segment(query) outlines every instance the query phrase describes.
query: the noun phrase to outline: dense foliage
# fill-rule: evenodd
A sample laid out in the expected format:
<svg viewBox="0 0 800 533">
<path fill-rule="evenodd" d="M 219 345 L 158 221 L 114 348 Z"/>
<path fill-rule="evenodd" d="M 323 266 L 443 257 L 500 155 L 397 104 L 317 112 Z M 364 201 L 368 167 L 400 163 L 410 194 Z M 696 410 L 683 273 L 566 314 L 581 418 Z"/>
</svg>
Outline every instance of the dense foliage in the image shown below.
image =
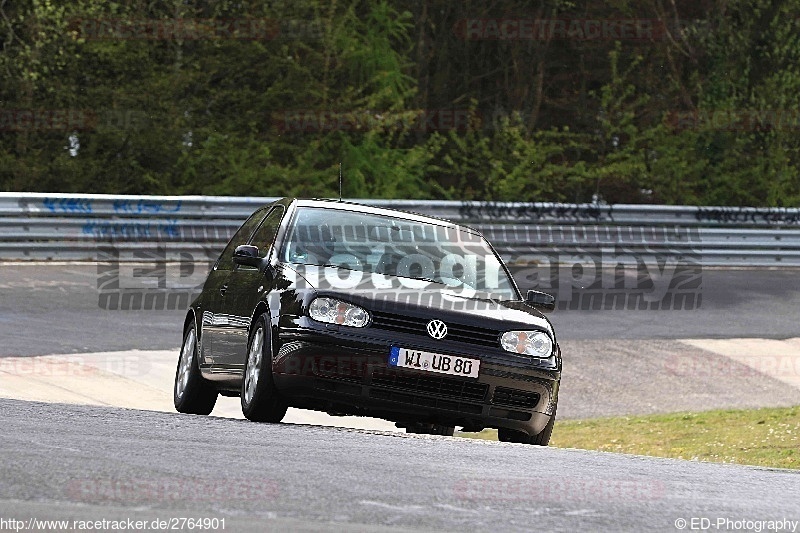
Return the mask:
<svg viewBox="0 0 800 533">
<path fill-rule="evenodd" d="M 743 0 L 568 2 L 406 0 L 261 2 L 223 0 L 214 2 L 0 0 L 0 188 L 10 191 L 99 192 L 113 193 L 336 196 L 338 162 L 344 164 L 346 197 L 426 198 L 680 203 L 730 205 L 796 205 L 800 199 L 800 23 L 800 0 Z"/>
</svg>

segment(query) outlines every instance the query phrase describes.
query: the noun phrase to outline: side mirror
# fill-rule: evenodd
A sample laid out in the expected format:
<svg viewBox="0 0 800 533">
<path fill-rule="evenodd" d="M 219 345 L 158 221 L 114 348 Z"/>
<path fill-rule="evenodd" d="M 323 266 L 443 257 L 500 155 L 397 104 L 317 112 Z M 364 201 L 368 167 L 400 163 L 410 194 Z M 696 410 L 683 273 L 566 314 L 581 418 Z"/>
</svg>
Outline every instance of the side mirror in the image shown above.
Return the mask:
<svg viewBox="0 0 800 533">
<path fill-rule="evenodd" d="M 545 312 L 547 312 L 555 310 L 555 297 L 546 293 L 534 290 L 528 290 L 526 297 L 525 302 L 533 307 Z"/>
<path fill-rule="evenodd" d="M 259 251 L 258 247 L 250 245 L 241 245 L 235 248 L 233 256 L 233 260 L 235 264 L 249 266 L 259 268 L 264 258 L 259 257 Z"/>
</svg>

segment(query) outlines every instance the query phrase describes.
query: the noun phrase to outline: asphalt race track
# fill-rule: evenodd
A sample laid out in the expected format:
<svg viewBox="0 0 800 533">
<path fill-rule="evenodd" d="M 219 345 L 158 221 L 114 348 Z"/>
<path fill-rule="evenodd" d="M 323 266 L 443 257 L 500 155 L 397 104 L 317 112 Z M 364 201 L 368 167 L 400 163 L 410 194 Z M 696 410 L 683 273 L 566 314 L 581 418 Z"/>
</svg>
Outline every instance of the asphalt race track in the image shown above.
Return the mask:
<svg viewBox="0 0 800 533">
<path fill-rule="evenodd" d="M 726 520 L 735 521 L 800 520 L 800 472 L 449 438 L 296 424 L 256 424 L 242 420 L 107 407 L 0 399 L 0 519 L 147 520 L 177 518 L 225 518 L 228 531 L 294 530 L 299 531 L 445 530 L 450 531 L 676 531 Z M 700 347 L 691 339 L 789 339 L 799 337 L 800 305 L 797 270 L 704 270 L 701 309 L 664 311 L 560 311 L 550 315 L 566 349 L 561 414 L 566 418 L 726 407 L 800 404 L 800 387 L 756 372 L 731 372 L 733 359 L 710 368 L 728 370 L 725 376 L 676 368 L 674 362 L 726 358 Z M 95 264 L 5 264 L 0 264 L 0 358 L 126 350 L 177 350 L 183 311 L 125 311 L 100 309 Z"/>
<path fill-rule="evenodd" d="M 464 531 L 676 531 L 676 520 L 698 518 L 742 520 L 800 519 L 800 472 L 641 457 L 440 437 L 382 433 L 282 424 L 255 424 L 246 421 L 117 409 L 0 400 L 1 450 L 4 462 L 0 494 L 0 512 L 4 517 L 88 519 L 92 518 L 227 517 L 228 529 L 236 531 L 348 529 L 367 530 L 400 529 Z"/>
<path fill-rule="evenodd" d="M 126 311 L 100 309 L 98 302 L 98 267 L 93 264 L 34 264 L 4 263 L 0 268 L 0 355 L 38 355 L 138 349 L 172 349 L 180 345 L 183 309 L 171 311 Z M 765 338 L 786 338 L 798 336 L 800 317 L 800 270 L 734 270 L 706 269 L 702 272 L 701 309 L 687 310 L 608 311 L 556 311 L 550 315 L 560 340 L 720 338 L 756 337 Z M 519 279 L 521 289 L 529 288 Z M 203 280 L 202 271 L 194 278 Z"/>
</svg>

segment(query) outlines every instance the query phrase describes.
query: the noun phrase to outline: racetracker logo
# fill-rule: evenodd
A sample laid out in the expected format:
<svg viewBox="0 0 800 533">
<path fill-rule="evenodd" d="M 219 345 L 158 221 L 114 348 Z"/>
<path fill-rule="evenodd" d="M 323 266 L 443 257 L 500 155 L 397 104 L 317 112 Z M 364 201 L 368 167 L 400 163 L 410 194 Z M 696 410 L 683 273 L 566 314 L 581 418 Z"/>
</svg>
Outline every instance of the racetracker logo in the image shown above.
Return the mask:
<svg viewBox="0 0 800 533">
<path fill-rule="evenodd" d="M 740 377 L 751 378 L 769 376 L 786 381 L 800 381 L 800 355 L 791 354 L 759 354 L 739 355 L 734 357 L 710 356 L 699 354 L 685 355 L 673 354 L 662 362 L 667 372 L 675 376 L 708 377 L 714 378 L 727 377 Z"/>
<path fill-rule="evenodd" d="M 61 355 L 30 357 L 8 357 L 0 358 L 0 373 L 12 376 L 34 378 L 43 378 L 86 377 L 95 379 L 111 374 L 130 376 L 140 376 L 148 374 L 151 369 L 151 361 L 144 357 L 133 354 L 116 353 Z"/>
<path fill-rule="evenodd" d="M 321 23 L 316 20 L 238 18 L 234 19 L 149 19 L 75 18 L 69 22 L 69 29 L 75 38 L 90 41 L 133 40 L 180 40 L 184 41 L 211 40 L 243 40 L 260 41 L 283 40 L 319 40 L 323 35 Z"/>
<path fill-rule="evenodd" d="M 65 492 L 70 501 L 93 503 L 100 502 L 123 502 L 127 505 L 132 504 L 162 504 L 166 502 L 191 502 L 216 503 L 228 501 L 233 497 L 237 500 L 268 501 L 276 499 L 279 493 L 278 483 L 271 479 L 231 479 L 219 478 L 207 479 L 192 477 L 162 477 L 147 475 L 138 478 L 120 479 L 91 478 L 72 480 L 67 484 Z"/>
<path fill-rule="evenodd" d="M 453 489 L 456 498 L 473 502 L 555 502 L 582 501 L 595 503 L 602 502 L 638 502 L 660 500 L 664 498 L 666 492 L 664 483 L 658 480 L 644 479 L 602 479 L 563 477 L 556 479 L 552 479 L 545 483 L 532 479 L 483 478 L 479 479 L 462 479 L 456 482 Z"/>
<path fill-rule="evenodd" d="M 724 110 L 705 110 L 682 112 L 669 112 L 665 118 L 665 124 L 675 132 L 688 130 L 693 131 L 764 132 L 770 131 L 795 132 L 800 131 L 800 111 L 791 109 L 764 109 L 760 110 L 734 109 Z"/>
<path fill-rule="evenodd" d="M 148 126 L 150 122 L 149 116 L 144 111 L 113 109 L 98 110 L 84 109 L 0 109 L 0 132 L 71 132 L 94 131 L 134 131 L 141 130 Z"/>
<path fill-rule="evenodd" d="M 270 119 L 275 129 L 283 133 L 323 133 L 337 131 L 355 132 L 360 131 L 402 131 L 425 132 L 448 131 L 463 132 L 480 130 L 484 122 L 479 111 L 467 109 L 436 109 L 411 111 L 404 113 L 392 113 L 361 111 L 344 111 L 299 109 L 271 112 Z"/>
<path fill-rule="evenodd" d="M 567 40 L 580 41 L 634 41 L 645 42 L 663 40 L 667 33 L 667 27 L 661 20 L 636 18 L 628 19 L 544 19 L 505 17 L 501 18 L 476 18 L 459 20 L 454 27 L 455 34 L 464 40 L 535 41 Z"/>
</svg>

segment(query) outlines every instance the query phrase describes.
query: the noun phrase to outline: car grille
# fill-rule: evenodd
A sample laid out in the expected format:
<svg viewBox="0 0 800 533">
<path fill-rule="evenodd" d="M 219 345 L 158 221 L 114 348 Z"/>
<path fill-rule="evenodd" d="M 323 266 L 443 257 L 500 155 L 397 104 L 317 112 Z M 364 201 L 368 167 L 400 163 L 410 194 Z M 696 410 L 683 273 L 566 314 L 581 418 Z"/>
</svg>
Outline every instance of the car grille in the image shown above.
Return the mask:
<svg viewBox="0 0 800 533">
<path fill-rule="evenodd" d="M 493 404 L 507 406 L 533 409 L 539 402 L 541 396 L 537 393 L 501 387 L 496 387 L 494 393 L 492 401 Z"/>
<path fill-rule="evenodd" d="M 488 384 L 465 380 L 408 373 L 389 372 L 381 370 L 375 370 L 372 375 L 372 386 L 396 389 L 413 393 L 454 398 L 462 400 L 483 402 L 488 390 Z"/>
<path fill-rule="evenodd" d="M 406 316 L 382 312 L 372 312 L 373 319 L 372 327 L 386 330 L 427 336 L 427 325 L 430 319 Z M 447 335 L 445 339 L 486 346 L 499 347 L 499 332 L 492 329 L 461 325 L 447 322 Z"/>
<path fill-rule="evenodd" d="M 480 415 L 483 409 L 481 404 L 472 403 L 455 400 L 420 396 L 385 389 L 373 388 L 370 391 L 370 397 L 383 400 L 387 400 L 420 407 L 446 410 L 453 411 L 475 415 Z"/>
</svg>

